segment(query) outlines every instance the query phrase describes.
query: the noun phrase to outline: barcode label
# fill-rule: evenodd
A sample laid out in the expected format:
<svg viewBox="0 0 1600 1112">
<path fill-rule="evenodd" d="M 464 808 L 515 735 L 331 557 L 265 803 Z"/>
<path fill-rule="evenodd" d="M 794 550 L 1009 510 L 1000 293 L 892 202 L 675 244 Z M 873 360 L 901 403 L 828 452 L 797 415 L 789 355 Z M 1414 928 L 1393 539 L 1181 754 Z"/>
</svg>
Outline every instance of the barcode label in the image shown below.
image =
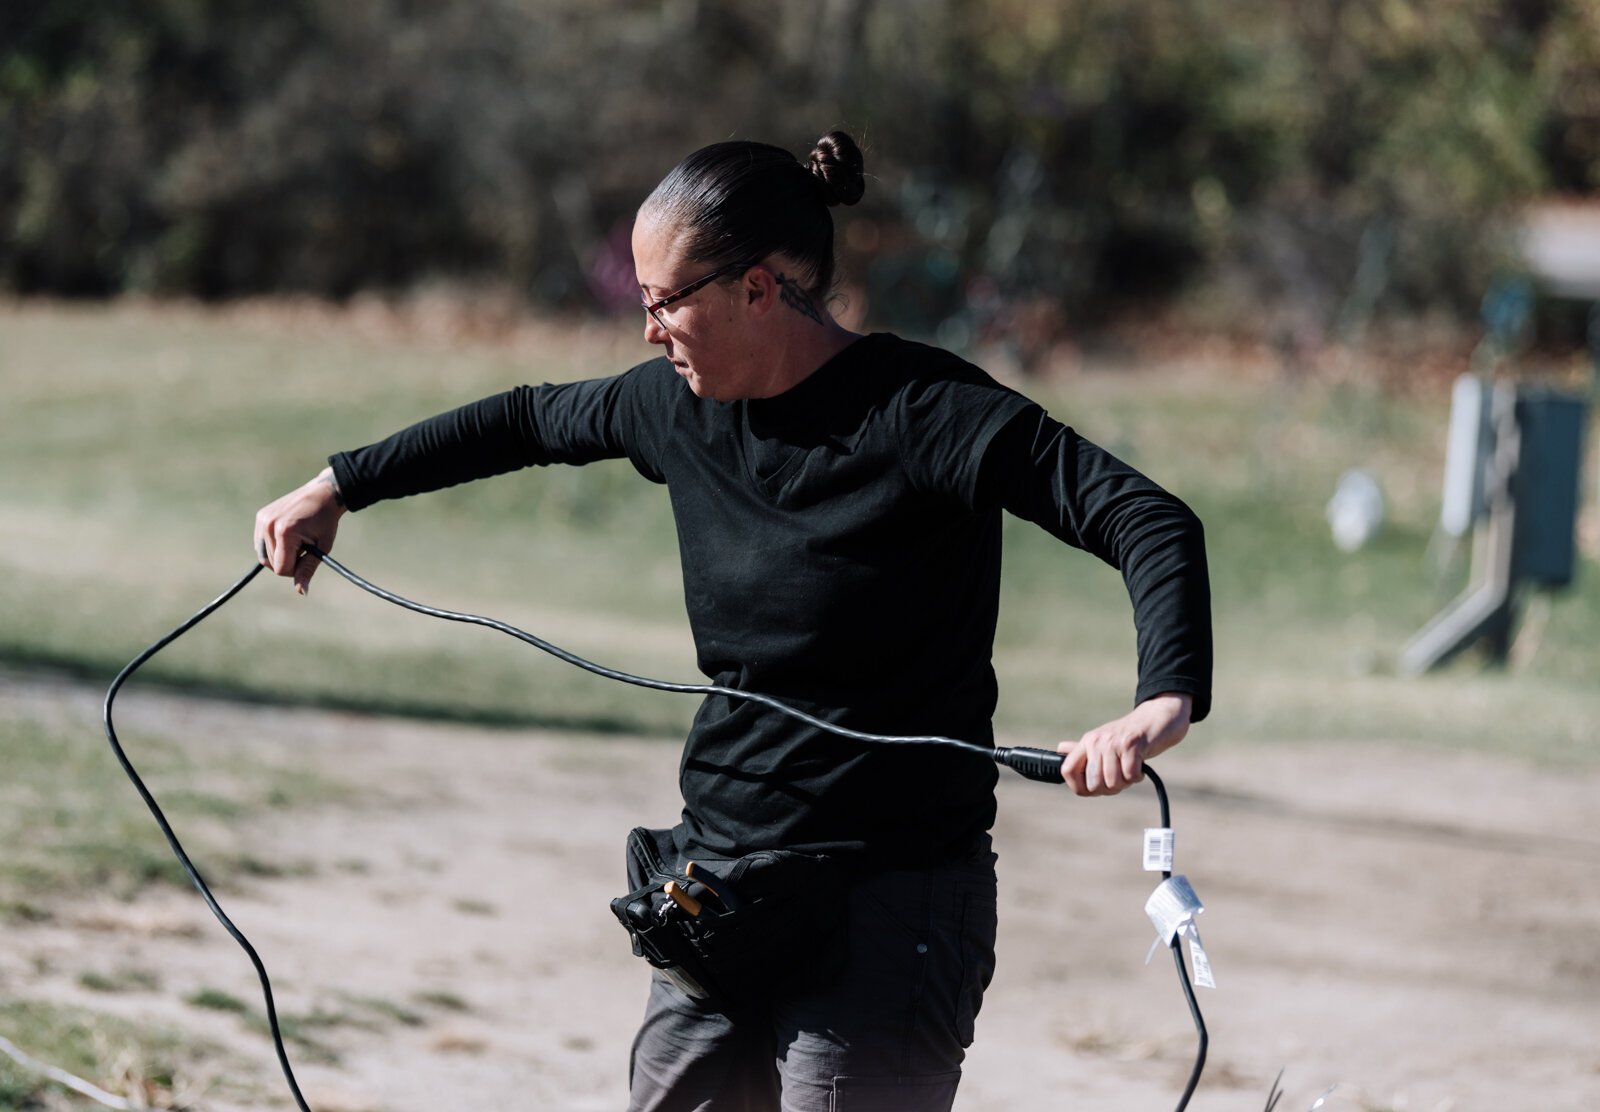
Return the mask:
<svg viewBox="0 0 1600 1112">
<path fill-rule="evenodd" d="M 1173 869 L 1175 841 L 1173 828 L 1146 828 L 1144 832 L 1144 871 L 1169 872 Z"/>
<path fill-rule="evenodd" d="M 1191 927 L 1189 934 L 1191 959 L 1194 967 L 1193 979 L 1195 984 L 1201 987 L 1216 988 L 1208 957 L 1202 945 L 1197 931 Z"/>
</svg>

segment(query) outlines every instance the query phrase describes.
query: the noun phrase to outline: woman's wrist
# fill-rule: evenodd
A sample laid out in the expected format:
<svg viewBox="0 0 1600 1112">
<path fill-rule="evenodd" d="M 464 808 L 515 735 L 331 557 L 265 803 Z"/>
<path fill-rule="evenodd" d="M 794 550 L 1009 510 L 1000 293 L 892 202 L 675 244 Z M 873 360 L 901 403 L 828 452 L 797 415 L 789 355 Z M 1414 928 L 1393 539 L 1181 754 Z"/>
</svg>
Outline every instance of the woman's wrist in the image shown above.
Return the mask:
<svg viewBox="0 0 1600 1112">
<path fill-rule="evenodd" d="M 325 485 L 331 493 L 335 505 L 341 510 L 347 509 L 343 494 L 331 466 L 324 468 L 312 482 Z"/>
</svg>

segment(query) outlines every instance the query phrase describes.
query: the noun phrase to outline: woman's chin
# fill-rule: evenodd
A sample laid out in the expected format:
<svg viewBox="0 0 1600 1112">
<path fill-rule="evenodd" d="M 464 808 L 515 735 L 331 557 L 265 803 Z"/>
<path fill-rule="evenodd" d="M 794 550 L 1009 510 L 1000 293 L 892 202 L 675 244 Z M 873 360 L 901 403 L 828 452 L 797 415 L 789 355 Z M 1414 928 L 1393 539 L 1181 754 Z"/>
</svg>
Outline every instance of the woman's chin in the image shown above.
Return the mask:
<svg viewBox="0 0 1600 1112">
<path fill-rule="evenodd" d="M 698 375 L 684 367 L 678 367 L 677 370 L 692 392 L 698 397 L 713 400 L 718 400 L 712 393 L 707 383 Z"/>
</svg>

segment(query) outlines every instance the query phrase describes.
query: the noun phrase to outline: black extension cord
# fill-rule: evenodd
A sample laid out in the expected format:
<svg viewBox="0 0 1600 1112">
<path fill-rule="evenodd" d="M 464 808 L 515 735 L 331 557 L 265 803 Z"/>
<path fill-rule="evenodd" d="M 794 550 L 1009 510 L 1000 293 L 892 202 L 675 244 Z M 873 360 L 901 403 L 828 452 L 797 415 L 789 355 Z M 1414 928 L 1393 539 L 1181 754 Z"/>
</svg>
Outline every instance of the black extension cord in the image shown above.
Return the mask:
<svg viewBox="0 0 1600 1112">
<path fill-rule="evenodd" d="M 440 619 L 483 626 L 500 631 L 593 674 L 648 689 L 688 694 L 720 695 L 759 703 L 814 727 L 842 737 L 872 743 L 941 745 L 969 750 L 1015 770 L 1024 777 L 1046 783 L 1064 784 L 1061 774 L 1065 756 L 1054 751 L 1025 747 L 989 746 L 939 735 L 883 735 L 842 728 L 766 695 L 713 684 L 683 684 L 643 677 L 598 665 L 516 627 L 491 618 L 427 606 L 399 596 L 364 579 L 313 545 L 305 549 L 354 585 L 403 608 Z M 218 921 L 248 955 L 261 982 L 269 1027 L 280 1065 L 300 1112 L 311 1112 L 297 1084 L 281 1035 L 269 977 L 257 951 L 227 916 L 183 848 L 167 819 L 123 750 L 111 721 L 113 702 L 122 685 L 143 664 L 237 595 L 264 567 L 257 562 L 236 583 L 165 636 L 146 648 L 117 674 L 106 693 L 103 716 L 106 734 L 116 757 L 151 812 L 179 862 Z M 1180 948 L 1181 938 L 1175 934 L 1170 943 L 1180 980 L 1198 1033 L 1198 1051 L 1193 1070 L 1175 1112 L 1184 1112 L 1203 1072 L 1209 1039 Z M 1161 778 L 1146 764 L 1143 770 L 1158 795 L 1162 827 L 1171 827 L 1168 797 Z"/>
</svg>

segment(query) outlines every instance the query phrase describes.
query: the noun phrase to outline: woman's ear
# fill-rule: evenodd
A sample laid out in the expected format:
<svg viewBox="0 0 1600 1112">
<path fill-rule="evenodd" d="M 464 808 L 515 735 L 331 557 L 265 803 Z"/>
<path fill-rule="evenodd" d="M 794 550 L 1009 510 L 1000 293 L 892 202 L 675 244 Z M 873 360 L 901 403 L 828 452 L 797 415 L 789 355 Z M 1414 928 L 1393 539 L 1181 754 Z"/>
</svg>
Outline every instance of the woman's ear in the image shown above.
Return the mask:
<svg viewBox="0 0 1600 1112">
<path fill-rule="evenodd" d="M 747 270 L 744 276 L 742 287 L 746 295 L 746 306 L 757 315 L 764 315 L 777 303 L 779 290 L 777 281 L 772 271 L 765 266 L 759 264 Z"/>
</svg>

